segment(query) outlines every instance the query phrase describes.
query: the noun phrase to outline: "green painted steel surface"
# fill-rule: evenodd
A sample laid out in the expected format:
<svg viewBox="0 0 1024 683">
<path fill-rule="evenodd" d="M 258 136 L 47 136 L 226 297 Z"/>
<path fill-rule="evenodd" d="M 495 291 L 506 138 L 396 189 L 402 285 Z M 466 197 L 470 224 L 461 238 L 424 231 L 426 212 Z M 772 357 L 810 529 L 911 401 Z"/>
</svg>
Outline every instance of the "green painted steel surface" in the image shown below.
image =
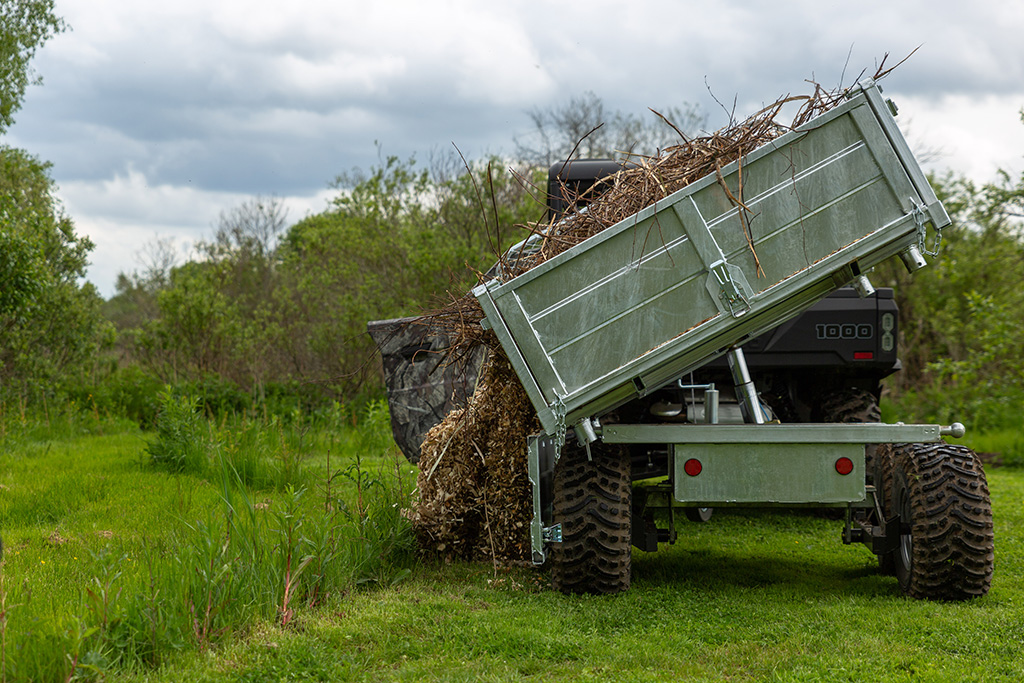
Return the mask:
<svg viewBox="0 0 1024 683">
<path fill-rule="evenodd" d="M 742 448 L 727 444 L 673 445 L 674 467 L 674 497 L 679 502 L 712 506 L 725 503 L 774 504 L 797 503 L 843 503 L 863 501 L 866 497 L 865 482 L 864 446 L 855 444 L 749 444 Z M 844 475 L 836 471 L 835 462 L 842 457 L 849 458 L 853 464 L 852 472 Z M 683 470 L 688 459 L 698 459 L 703 467 L 698 475 L 690 476 Z"/>
<path fill-rule="evenodd" d="M 513 280 L 485 284 L 473 290 L 532 401 L 547 433 L 556 434 L 562 407 L 567 423 L 604 412 L 706 363 L 725 350 L 788 319 L 884 259 L 919 243 L 922 219 L 941 229 L 950 221 L 920 172 L 874 84 L 868 82 L 847 102 L 723 169 L 723 180 L 750 211 L 745 215 L 753 243 L 749 245 L 739 211 L 714 176 L 706 177 Z M 743 295 L 731 305 L 721 295 L 723 278 L 727 287 Z"/>
<path fill-rule="evenodd" d="M 815 444 L 844 443 L 860 444 L 901 443 L 928 443 L 941 441 L 942 427 L 931 424 L 900 424 L 868 423 L 828 424 L 706 425 L 668 424 L 613 424 L 602 427 L 602 440 L 607 443 L 642 444 L 674 443 L 679 444 L 740 444 L 744 445 L 777 443 L 792 444 L 798 443 Z"/>
</svg>

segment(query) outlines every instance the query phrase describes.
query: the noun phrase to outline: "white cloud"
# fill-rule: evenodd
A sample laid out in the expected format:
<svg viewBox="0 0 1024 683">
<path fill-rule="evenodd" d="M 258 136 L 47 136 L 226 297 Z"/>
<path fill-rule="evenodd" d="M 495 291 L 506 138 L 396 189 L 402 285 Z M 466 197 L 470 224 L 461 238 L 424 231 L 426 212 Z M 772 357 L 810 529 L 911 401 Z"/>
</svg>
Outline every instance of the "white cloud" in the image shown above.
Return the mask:
<svg viewBox="0 0 1024 683">
<path fill-rule="evenodd" d="M 106 293 L 118 269 L 131 268 L 138 247 L 158 235 L 189 243 L 210 232 L 220 213 L 257 193 L 295 195 L 287 201 L 321 211 L 328 179 L 354 167 L 369 167 L 378 161 L 378 140 L 385 155 L 425 155 L 455 143 L 468 155 L 507 151 L 529 128 L 528 109 L 550 107 L 591 89 L 611 108 L 647 117 L 647 109 L 699 102 L 711 115 L 711 127 L 723 124 L 725 116 L 707 89 L 742 116 L 788 92 L 806 92 L 804 79 L 814 77 L 827 87 L 852 80 L 888 52 L 891 64 L 919 46 L 921 50 L 883 84 L 904 111 L 900 119 L 913 145 L 945 152 L 931 168 L 951 168 L 984 182 L 999 168 L 1020 169 L 1024 130 L 1017 113 L 1024 104 L 1024 3 L 1007 0 L 864 0 L 856 4 L 805 0 L 725 0 L 709 3 L 672 0 L 565 0 L 561 2 L 450 0 L 181 0 L 169 4 L 129 0 L 61 0 L 55 8 L 74 28 L 48 43 L 33 62 L 46 84 L 32 89 L 8 140 L 51 162 L 70 215 L 96 242 L 94 277 Z"/>
<path fill-rule="evenodd" d="M 950 169 L 979 183 L 995 180 L 997 170 L 1005 170 L 1017 175 L 1024 167 L 1024 124 L 1021 120 L 1021 110 L 1024 106 L 1024 90 L 1016 94 L 977 96 L 954 94 L 929 97 L 892 95 L 900 109 L 899 120 L 912 145 L 918 146 L 921 150 L 938 152 L 937 157 L 926 164 L 926 168 L 941 172 Z"/>
<path fill-rule="evenodd" d="M 197 242 L 212 237 L 221 214 L 229 211 L 253 197 L 237 193 L 213 192 L 194 187 L 150 183 L 142 172 L 132 170 L 101 181 L 75 181 L 64 183 L 59 187 L 58 194 L 68 214 L 75 220 L 77 233 L 89 237 L 95 244 L 87 277 L 106 298 L 113 294 L 117 274 L 140 269 L 139 256 L 145 246 L 159 239 L 170 239 L 178 246 L 182 260 L 188 257 Z M 309 195 L 281 197 L 290 224 L 309 215 L 323 211 L 337 191 L 323 190 Z"/>
</svg>

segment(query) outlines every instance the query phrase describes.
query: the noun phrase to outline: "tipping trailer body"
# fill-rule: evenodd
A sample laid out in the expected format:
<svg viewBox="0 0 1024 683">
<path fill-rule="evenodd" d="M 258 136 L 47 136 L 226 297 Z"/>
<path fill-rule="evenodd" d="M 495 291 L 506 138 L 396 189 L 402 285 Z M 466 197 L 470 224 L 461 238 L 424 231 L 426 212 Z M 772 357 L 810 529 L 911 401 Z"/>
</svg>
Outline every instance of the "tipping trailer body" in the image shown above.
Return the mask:
<svg viewBox="0 0 1024 683">
<path fill-rule="evenodd" d="M 944 443 L 943 436 L 963 436 L 963 425 L 772 423 L 744 360 L 742 345 L 804 311 L 835 290 L 851 283 L 864 295 L 874 291 L 864 274 L 882 261 L 898 254 L 911 271 L 923 267 L 927 227 L 939 232 L 951 222 L 894 122 L 895 109 L 870 78 L 850 91 L 844 103 L 517 277 L 490 281 L 472 290 L 536 410 L 545 433 L 529 436 L 527 460 L 533 491 L 531 542 L 534 563 L 544 563 L 551 548 L 553 584 L 563 591 L 615 592 L 629 587 L 629 544 L 647 551 L 675 538 L 674 509 L 678 504 L 701 520 L 709 508 L 727 506 L 846 508 L 843 543 L 864 542 L 885 566 L 895 565 L 903 592 L 920 597 L 973 597 L 987 591 L 992 569 L 990 509 L 986 498 L 975 499 L 952 487 L 942 493 L 974 510 L 971 523 L 915 519 L 913 473 L 937 461 L 984 481 L 975 453 Z M 726 354 L 745 424 L 717 424 L 716 386 L 687 384 L 682 378 Z M 702 418 L 658 422 L 667 405 L 631 424 L 619 417 L 639 414 L 630 408 L 670 386 L 687 392 L 703 389 Z M 932 523 L 947 526 L 969 549 L 955 571 L 935 579 L 950 563 L 920 559 L 913 547 L 935 543 L 923 530 Z M 581 448 L 563 454 L 567 434 L 574 432 Z M 664 482 L 631 488 L 631 480 L 664 476 Z M 638 473 L 629 462 L 638 455 L 653 466 Z M 656 511 L 667 512 L 669 529 L 657 528 Z"/>
<path fill-rule="evenodd" d="M 852 90 L 846 102 L 724 167 L 720 173 L 703 178 L 508 282 L 494 279 L 473 291 L 525 388 L 548 435 L 564 435 L 566 427 L 583 424 L 635 398 L 642 397 L 792 317 L 894 254 L 920 267 L 926 224 L 940 230 L 951 222 L 905 142 L 877 85 L 869 79 Z"/>
<path fill-rule="evenodd" d="M 865 543 L 908 596 L 946 600 L 970 599 L 988 593 L 994 560 L 991 506 L 980 458 L 968 448 L 945 443 L 943 436 L 962 437 L 963 425 L 880 424 L 877 380 L 895 369 L 896 311 L 890 297 L 876 293 L 873 306 L 854 306 L 848 291 L 829 298 L 831 305 L 813 304 L 851 281 L 862 295 L 873 291 L 863 273 L 897 253 L 911 270 L 924 266 L 926 227 L 940 232 L 950 221 L 893 121 L 894 110 L 871 79 L 850 90 L 846 102 L 516 278 L 499 277 L 472 290 L 539 415 L 545 433 L 525 435 L 533 504 L 530 539 L 535 564 L 551 559 L 551 584 L 565 592 L 614 593 L 630 587 L 632 547 L 648 551 L 675 540 L 675 511 L 681 508 L 690 521 L 708 521 L 712 507 L 825 507 L 846 509 L 843 543 Z M 370 330 L 403 359 L 389 368 L 389 383 L 413 384 L 434 365 L 424 362 L 441 341 L 405 330 L 400 321 L 382 321 Z M 447 409 L 455 377 L 434 378 L 423 406 L 389 393 L 394 421 L 417 424 L 400 433 L 415 456 L 427 417 L 411 419 L 412 413 Z M 719 415 L 723 354 L 735 389 L 726 420 Z M 785 407 L 787 396 L 795 401 L 781 423 L 768 417 L 772 402 Z M 760 354 L 761 372 L 749 373 L 742 346 Z M 866 379 L 852 368 L 865 359 L 878 362 Z M 825 367 L 842 370 L 840 379 L 826 377 Z M 570 426 L 580 447 L 565 442 Z M 763 401 L 756 383 L 770 384 Z M 839 362 L 820 358 L 840 353 Z"/>
</svg>

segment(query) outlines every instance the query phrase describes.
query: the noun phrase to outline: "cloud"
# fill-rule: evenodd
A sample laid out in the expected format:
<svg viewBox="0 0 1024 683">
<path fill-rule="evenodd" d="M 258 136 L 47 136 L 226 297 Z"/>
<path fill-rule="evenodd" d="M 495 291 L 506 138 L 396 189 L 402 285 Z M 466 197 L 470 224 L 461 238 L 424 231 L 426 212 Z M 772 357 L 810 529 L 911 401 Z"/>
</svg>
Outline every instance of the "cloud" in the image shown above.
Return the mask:
<svg viewBox="0 0 1024 683">
<path fill-rule="evenodd" d="M 950 169 L 977 182 L 987 182 L 995 179 L 997 171 L 1002 170 L 1017 176 L 1024 168 L 1024 124 L 1021 120 L 1021 109 L 1024 105 L 1024 92 L 1010 95 L 988 95 L 980 97 L 966 94 L 946 94 L 935 96 L 893 96 L 901 111 L 898 119 L 912 145 L 918 144 L 917 154 L 935 152 L 925 165 L 927 169 L 941 174 Z"/>
<path fill-rule="evenodd" d="M 129 273 L 140 268 L 139 256 L 146 245 L 160 239 L 170 239 L 178 248 L 182 261 L 188 256 L 197 242 L 212 238 L 221 215 L 250 199 L 253 195 L 225 192 L 212 192 L 198 187 L 151 183 L 142 172 L 131 170 L 102 181 L 70 181 L 61 184 L 57 191 L 66 211 L 75 221 L 77 234 L 89 236 L 96 245 L 91 257 L 88 279 L 96 285 L 104 296 L 112 296 L 117 275 L 122 272 Z M 323 211 L 336 191 L 325 189 L 311 194 L 281 197 L 289 223 L 294 223 L 309 215 Z"/>
<path fill-rule="evenodd" d="M 494 111 L 515 107 L 518 114 L 553 88 L 522 25 L 526 15 L 472 2 L 425 3 L 419 2 L 199 2 L 187 0 L 171 4 L 124 2 L 88 3 L 70 0 L 60 8 L 75 30 L 54 40 L 37 61 L 48 82 L 17 132 L 20 138 L 41 141 L 38 152 L 56 163 L 63 179 L 87 180 L 141 168 L 154 183 L 197 183 L 214 191 L 309 192 L 351 167 L 373 164 L 378 140 L 403 155 L 457 140 L 475 152 L 495 138 L 494 128 L 484 131 L 479 122 L 494 120 Z"/>
<path fill-rule="evenodd" d="M 872 71 L 887 52 L 890 65 L 919 48 L 883 85 L 904 109 L 912 143 L 946 151 L 939 163 L 987 181 L 996 167 L 1014 166 L 1022 129 L 1016 114 L 1024 103 L 1024 3 L 1001 0 L 864 0 L 858 3 L 824 3 L 819 0 L 726 0 L 714 3 L 638 0 L 626 5 L 612 0 L 480 3 L 474 0 L 177 0 L 172 4 L 125 0 L 62 0 L 57 9 L 74 29 L 49 41 L 33 62 L 46 84 L 31 90 L 7 141 L 49 160 L 75 221 L 95 232 L 97 265 L 134 237 L 173 232 L 184 242 L 210 228 L 221 210 L 255 194 L 316 198 L 338 173 L 377 164 L 380 155 L 423 156 L 456 143 L 468 157 L 505 152 L 530 129 L 528 110 L 555 106 L 589 89 L 605 100 L 607 108 L 649 117 L 649 111 L 694 102 L 710 114 L 709 127 L 723 126 L 733 105 L 741 117 L 787 93 L 807 92 L 809 77 L 830 88 Z"/>
</svg>

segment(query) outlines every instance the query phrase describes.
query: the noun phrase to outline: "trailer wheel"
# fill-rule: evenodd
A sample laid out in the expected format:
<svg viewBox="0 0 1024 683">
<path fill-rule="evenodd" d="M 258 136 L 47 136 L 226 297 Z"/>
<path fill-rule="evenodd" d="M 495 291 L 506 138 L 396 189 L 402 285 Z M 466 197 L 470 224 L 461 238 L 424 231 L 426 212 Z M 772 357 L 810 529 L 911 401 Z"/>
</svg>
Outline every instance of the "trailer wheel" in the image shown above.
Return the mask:
<svg viewBox="0 0 1024 683">
<path fill-rule="evenodd" d="M 893 448 L 892 469 L 891 510 L 899 514 L 902 530 L 898 547 L 894 554 L 895 571 L 902 593 L 918 599 L 963 600 L 985 595 L 990 588 L 994 559 L 994 541 L 990 497 L 982 466 L 976 454 L 966 447 L 937 443 L 933 444 L 900 444 Z"/>
<path fill-rule="evenodd" d="M 631 538 L 631 498 L 630 457 L 626 450 L 595 443 L 591 445 L 591 460 L 583 449 L 572 447 L 564 450 L 555 469 L 553 488 L 553 520 L 562 526 L 562 542 L 553 544 L 550 557 L 552 584 L 556 589 L 566 593 L 610 594 L 628 590 L 630 583 Z"/>
</svg>

